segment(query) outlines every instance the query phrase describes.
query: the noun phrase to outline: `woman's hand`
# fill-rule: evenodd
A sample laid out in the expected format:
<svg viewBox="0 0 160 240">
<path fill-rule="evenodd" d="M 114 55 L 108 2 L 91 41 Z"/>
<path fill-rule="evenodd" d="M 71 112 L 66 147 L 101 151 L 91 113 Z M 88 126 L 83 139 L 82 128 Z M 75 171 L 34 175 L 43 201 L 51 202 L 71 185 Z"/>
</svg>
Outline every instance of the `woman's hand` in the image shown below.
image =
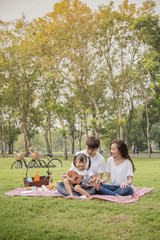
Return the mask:
<svg viewBox="0 0 160 240">
<path fill-rule="evenodd" d="M 129 184 L 126 182 L 124 182 L 120 184 L 120 187 L 122 190 L 127 188 L 128 186 L 129 188 Z"/>
<path fill-rule="evenodd" d="M 99 179 L 97 179 L 96 183 L 99 184 L 103 183 L 103 180 Z"/>
<path fill-rule="evenodd" d="M 130 186 L 133 182 L 133 177 L 132 176 L 128 176 L 127 178 L 127 182 L 124 182 L 120 184 L 120 186 L 122 190 Z"/>
</svg>

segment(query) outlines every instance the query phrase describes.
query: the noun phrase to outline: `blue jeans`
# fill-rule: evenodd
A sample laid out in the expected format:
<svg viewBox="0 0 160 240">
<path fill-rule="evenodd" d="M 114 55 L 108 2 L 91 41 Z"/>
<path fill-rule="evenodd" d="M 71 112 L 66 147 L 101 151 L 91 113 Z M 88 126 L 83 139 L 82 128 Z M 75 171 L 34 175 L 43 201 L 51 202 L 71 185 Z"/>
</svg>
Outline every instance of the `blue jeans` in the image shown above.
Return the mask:
<svg viewBox="0 0 160 240">
<path fill-rule="evenodd" d="M 69 195 L 65 187 L 63 182 L 59 182 L 56 186 L 57 191 L 63 195 L 65 196 L 69 196 Z M 88 188 L 83 185 L 83 189 L 84 189 L 91 195 L 97 194 L 96 193 L 96 189 L 92 187 L 90 187 Z M 81 196 L 81 193 L 80 195 L 77 191 L 76 193 L 73 189 L 73 195 L 76 196 Z"/>
<path fill-rule="evenodd" d="M 114 196 L 119 195 L 123 196 L 132 195 L 134 192 L 133 188 L 129 186 L 129 187 L 127 186 L 126 188 L 122 189 L 121 190 L 120 186 L 114 185 L 101 184 L 101 188 L 97 191 L 97 194 L 104 195 L 110 195 Z"/>
</svg>

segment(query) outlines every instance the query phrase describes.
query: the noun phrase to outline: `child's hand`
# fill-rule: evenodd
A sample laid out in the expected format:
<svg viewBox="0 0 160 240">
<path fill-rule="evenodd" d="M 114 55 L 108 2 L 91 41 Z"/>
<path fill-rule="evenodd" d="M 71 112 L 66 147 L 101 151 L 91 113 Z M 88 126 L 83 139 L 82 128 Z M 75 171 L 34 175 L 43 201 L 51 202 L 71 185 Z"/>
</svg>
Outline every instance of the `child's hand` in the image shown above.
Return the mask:
<svg viewBox="0 0 160 240">
<path fill-rule="evenodd" d="M 63 173 L 62 174 L 62 179 L 65 179 L 67 177 L 67 173 L 65 172 Z"/>
<path fill-rule="evenodd" d="M 76 183 L 73 178 L 69 177 L 67 173 L 66 174 L 66 178 L 71 182 L 69 183 L 75 184 L 76 184 Z"/>
</svg>

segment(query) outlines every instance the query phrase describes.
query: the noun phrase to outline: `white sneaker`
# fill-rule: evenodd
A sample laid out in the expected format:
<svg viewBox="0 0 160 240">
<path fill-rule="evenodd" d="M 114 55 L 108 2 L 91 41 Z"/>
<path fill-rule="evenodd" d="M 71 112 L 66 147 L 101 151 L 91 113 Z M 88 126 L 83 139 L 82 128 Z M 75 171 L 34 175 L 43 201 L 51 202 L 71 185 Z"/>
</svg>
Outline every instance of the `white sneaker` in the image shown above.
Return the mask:
<svg viewBox="0 0 160 240">
<path fill-rule="evenodd" d="M 128 198 L 132 198 L 132 195 L 127 195 L 123 197 L 130 199 Z"/>
<path fill-rule="evenodd" d="M 80 196 L 81 199 L 87 199 L 87 196 L 85 195 Z"/>
</svg>

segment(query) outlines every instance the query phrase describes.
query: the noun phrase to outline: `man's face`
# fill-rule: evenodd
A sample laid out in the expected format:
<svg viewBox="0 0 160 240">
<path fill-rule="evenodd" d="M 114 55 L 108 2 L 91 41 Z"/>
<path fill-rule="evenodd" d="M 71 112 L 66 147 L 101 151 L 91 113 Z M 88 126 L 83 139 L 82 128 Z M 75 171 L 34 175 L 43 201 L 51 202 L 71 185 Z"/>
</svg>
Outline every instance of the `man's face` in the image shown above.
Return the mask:
<svg viewBox="0 0 160 240">
<path fill-rule="evenodd" d="M 97 151 L 97 148 L 90 148 L 87 146 L 86 148 L 88 157 L 90 157 L 90 158 L 95 156 Z"/>
</svg>

